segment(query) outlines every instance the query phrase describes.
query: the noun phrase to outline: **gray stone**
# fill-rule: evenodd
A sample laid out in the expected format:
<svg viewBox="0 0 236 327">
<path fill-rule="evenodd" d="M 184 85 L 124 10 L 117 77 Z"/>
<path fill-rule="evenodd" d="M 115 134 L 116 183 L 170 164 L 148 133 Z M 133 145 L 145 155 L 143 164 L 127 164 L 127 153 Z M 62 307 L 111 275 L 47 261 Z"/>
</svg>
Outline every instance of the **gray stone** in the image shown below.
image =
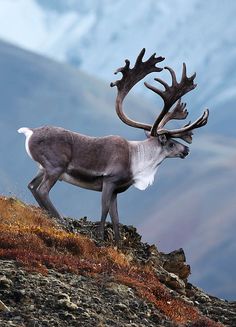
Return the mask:
<svg viewBox="0 0 236 327">
<path fill-rule="evenodd" d="M 78 308 L 77 304 L 74 303 L 67 299 L 61 299 L 57 301 L 59 302 L 58 303 L 59 307 L 73 311 L 76 310 L 78 310 Z"/>
<path fill-rule="evenodd" d="M 8 312 L 11 310 L 7 307 L 9 306 L 6 306 L 0 299 L 0 311 L 7 312 Z"/>
<path fill-rule="evenodd" d="M 10 288 L 14 285 L 13 284 L 12 280 L 9 279 L 5 276 L 1 276 L 0 279 L 0 288 Z"/>
</svg>

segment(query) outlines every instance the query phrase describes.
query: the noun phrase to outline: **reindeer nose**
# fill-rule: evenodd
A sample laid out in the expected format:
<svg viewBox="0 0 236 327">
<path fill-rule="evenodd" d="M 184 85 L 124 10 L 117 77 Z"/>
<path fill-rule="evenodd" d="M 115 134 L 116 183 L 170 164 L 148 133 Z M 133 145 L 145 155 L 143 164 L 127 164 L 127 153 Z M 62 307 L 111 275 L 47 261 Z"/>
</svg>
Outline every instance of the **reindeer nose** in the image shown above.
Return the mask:
<svg viewBox="0 0 236 327">
<path fill-rule="evenodd" d="M 185 146 L 183 153 L 183 156 L 186 157 L 189 153 L 189 148 Z"/>
</svg>

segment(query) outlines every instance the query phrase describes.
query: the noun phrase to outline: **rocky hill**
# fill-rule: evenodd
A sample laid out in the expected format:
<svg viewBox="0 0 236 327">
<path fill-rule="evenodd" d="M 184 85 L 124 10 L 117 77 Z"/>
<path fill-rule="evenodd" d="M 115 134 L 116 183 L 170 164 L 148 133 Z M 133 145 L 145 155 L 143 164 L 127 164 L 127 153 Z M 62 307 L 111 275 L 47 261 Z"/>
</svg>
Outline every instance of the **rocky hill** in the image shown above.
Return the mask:
<svg viewBox="0 0 236 327">
<path fill-rule="evenodd" d="M 185 255 L 182 249 L 167 254 L 159 252 L 156 246 L 141 242 L 141 237 L 132 226 L 120 225 L 121 237 L 121 243 L 119 249 L 114 247 L 112 227 L 108 223 L 106 227 L 106 237 L 104 242 L 98 240 L 96 236 L 97 224 L 89 221 L 85 218 L 79 220 L 65 219 L 65 225 L 61 225 L 56 221 L 49 218 L 39 209 L 25 204 L 14 198 L 0 197 L 0 326 L 26 327 L 47 326 L 134 326 L 173 326 L 204 327 L 236 326 L 236 302 L 229 302 L 210 296 L 188 282 L 190 267 L 186 263 Z"/>
</svg>

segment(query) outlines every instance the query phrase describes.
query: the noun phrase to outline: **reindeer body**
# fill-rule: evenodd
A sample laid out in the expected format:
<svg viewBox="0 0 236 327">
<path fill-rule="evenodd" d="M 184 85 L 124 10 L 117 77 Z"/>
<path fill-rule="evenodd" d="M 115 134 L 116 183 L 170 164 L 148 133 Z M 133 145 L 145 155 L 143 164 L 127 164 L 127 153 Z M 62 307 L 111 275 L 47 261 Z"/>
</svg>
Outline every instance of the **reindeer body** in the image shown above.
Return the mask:
<svg viewBox="0 0 236 327">
<path fill-rule="evenodd" d="M 59 127 L 47 126 L 36 128 L 35 129 L 25 128 L 18 129 L 20 133 L 24 133 L 26 137 L 25 145 L 27 153 L 33 160 L 37 162 L 41 171 L 46 171 L 54 176 L 58 180 L 64 181 L 83 188 L 102 192 L 104 182 L 110 181 L 115 184 L 114 192 L 119 193 L 124 191 L 132 185 L 133 185 L 142 191 L 152 184 L 158 167 L 165 158 L 179 156 L 185 157 L 188 153 L 188 148 L 176 141 L 172 140 L 178 149 L 167 151 L 156 138 L 149 138 L 143 141 L 129 141 L 119 136 L 92 137 L 73 132 Z"/>
<path fill-rule="evenodd" d="M 117 186 L 117 190 L 127 185 L 132 185 L 132 174 L 130 170 L 129 145 L 128 141 L 119 136 L 92 137 L 73 132 L 59 127 L 47 126 L 31 129 L 25 128 L 18 130 L 27 135 L 27 131 L 31 131 L 31 135 L 28 139 L 26 135 L 26 149 L 31 158 L 37 162 L 41 170 L 47 169 L 58 175 L 58 179 L 62 180 L 80 187 L 97 191 L 102 191 L 103 180 L 116 177 L 115 179 L 120 182 Z"/>
<path fill-rule="evenodd" d="M 25 146 L 28 155 L 39 164 L 39 173 L 29 184 L 28 186 L 39 205 L 51 215 L 61 219 L 60 215 L 49 199 L 49 193 L 51 189 L 58 180 L 67 182 L 83 188 L 102 192 L 102 208 L 100 230 L 101 238 L 104 238 L 104 229 L 106 217 L 109 211 L 113 225 L 116 244 L 119 240 L 119 218 L 117 208 L 117 194 L 123 192 L 133 185 L 139 189 L 144 190 L 153 183 L 156 172 L 159 166 L 165 158 L 186 157 L 189 152 L 188 147 L 172 138 L 181 138 L 189 144 L 192 140 L 192 130 L 201 127 L 207 123 L 208 115 L 208 109 L 194 122 L 179 129 L 169 130 L 162 128 L 170 119 L 184 119 L 187 115 L 186 104 L 181 103 L 180 97 L 190 91 L 196 86 L 193 82 L 195 74 L 187 78 L 185 65 L 184 63 L 181 81 L 178 83 L 174 72 L 171 68 L 167 67 L 172 77 L 172 85 L 170 86 L 160 79 L 154 79 L 164 86 L 164 92 L 146 83 L 145 86 L 161 96 L 164 102 L 164 106 L 160 114 L 152 125 L 140 123 L 128 118 L 122 110 L 122 104 L 123 100 L 133 86 L 150 72 L 161 72 L 161 68 L 156 67 L 157 62 L 161 62 L 164 58 L 153 55 L 146 61 L 142 61 L 145 52 L 144 48 L 139 55 L 133 68 L 129 67 L 130 63 L 127 59 L 125 66 L 116 71 L 123 74 L 123 78 L 110 85 L 117 86 L 118 92 L 116 103 L 116 110 L 119 117 L 125 124 L 151 132 L 145 141 L 129 141 L 119 136 L 91 137 L 67 130 L 59 127 L 47 126 L 32 129 L 24 127 L 19 129 L 18 133 L 24 133 L 26 137 Z M 178 101 L 175 107 L 170 111 L 171 107 Z"/>
</svg>

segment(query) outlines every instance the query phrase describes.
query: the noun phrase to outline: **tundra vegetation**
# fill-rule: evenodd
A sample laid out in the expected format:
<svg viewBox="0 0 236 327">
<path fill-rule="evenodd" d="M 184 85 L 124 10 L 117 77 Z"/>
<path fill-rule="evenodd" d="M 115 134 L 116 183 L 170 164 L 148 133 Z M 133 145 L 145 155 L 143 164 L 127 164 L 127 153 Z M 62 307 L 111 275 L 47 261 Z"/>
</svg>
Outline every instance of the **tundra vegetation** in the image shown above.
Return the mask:
<svg viewBox="0 0 236 327">
<path fill-rule="evenodd" d="M 224 326 L 203 315 L 194 301 L 187 297 L 195 291 L 187 281 L 189 270 L 185 262 L 181 264 L 180 275 L 185 276 L 184 280 L 178 282 L 178 276 L 175 281 L 169 278 L 169 286 L 164 276 L 173 276 L 164 268 L 174 271 L 173 266 L 168 268 L 169 263 L 174 261 L 174 254 L 169 262 L 165 258 L 169 257 L 157 252 L 156 248 L 140 242 L 139 238 L 134 238 L 126 236 L 123 240 L 124 249 L 118 249 L 111 246 L 111 241 L 104 242 L 96 238 L 90 229 L 92 238 L 78 232 L 84 228 L 79 228 L 80 222 L 67 219 L 67 229 L 55 220 L 48 217 L 41 209 L 26 205 L 17 199 L 0 197 L 0 257 L 2 269 L 12 262 L 17 262 L 17 267 L 12 280 L 16 280 L 17 274 L 21 274 L 22 269 L 29 274 L 27 278 L 37 275 L 42 281 L 41 285 L 45 285 L 45 278 L 55 272 L 59 272 L 61 280 L 65 276 L 84 276 L 91 279 L 100 286 L 106 287 L 106 284 L 113 283 L 126 286 L 138 297 L 153 305 L 162 317 L 164 326 L 200 326 L 217 327 Z M 0 320 L 8 315 L 14 316 L 14 311 L 20 303 L 19 298 L 16 303 L 12 299 L 8 299 L 4 294 L 9 294 L 9 291 L 4 290 L 6 279 L 0 277 L 0 291 L 7 307 L 13 306 L 12 313 L 0 311 Z M 124 237 L 123 230 L 133 230 L 123 226 L 120 237 Z M 14 282 L 9 283 L 15 297 L 16 291 L 13 286 Z M 145 254 L 142 259 L 138 254 L 142 248 Z M 177 288 L 176 283 L 182 285 L 182 290 Z M 116 309 L 115 316 L 119 316 Z M 35 306 L 39 305 L 36 299 Z M 210 298 L 205 294 L 205 299 Z M 165 260 L 166 265 L 162 266 Z M 177 255 L 182 257 L 182 253 Z M 204 307 L 208 303 L 203 303 Z"/>
</svg>

